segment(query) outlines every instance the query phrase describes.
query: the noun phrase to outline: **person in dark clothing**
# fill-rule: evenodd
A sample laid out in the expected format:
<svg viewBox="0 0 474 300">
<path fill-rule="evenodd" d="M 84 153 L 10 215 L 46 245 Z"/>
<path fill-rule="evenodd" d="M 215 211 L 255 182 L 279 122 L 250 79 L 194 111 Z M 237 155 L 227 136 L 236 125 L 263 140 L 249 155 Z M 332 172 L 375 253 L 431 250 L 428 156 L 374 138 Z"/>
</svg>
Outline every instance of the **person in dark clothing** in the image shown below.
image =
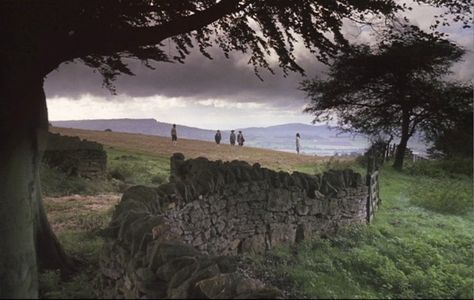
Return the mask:
<svg viewBox="0 0 474 300">
<path fill-rule="evenodd" d="M 216 134 L 215 135 L 215 140 L 216 144 L 218 144 L 219 146 L 221 139 L 221 134 L 220 130 L 217 130 Z"/>
<path fill-rule="evenodd" d="M 171 130 L 171 136 L 173 144 L 176 145 L 177 143 L 177 135 L 176 124 L 173 124 L 173 126 Z"/>
<path fill-rule="evenodd" d="M 300 134 L 298 133 L 296 133 L 296 150 L 298 155 L 300 152 L 301 143 L 300 142 Z"/>
<path fill-rule="evenodd" d="M 230 138 L 230 143 L 233 147 L 235 144 L 236 140 L 236 136 L 233 129 L 232 131 L 231 129 Z"/>
<path fill-rule="evenodd" d="M 237 136 L 237 141 L 239 146 L 243 146 L 243 145 L 245 141 L 244 137 L 242 133 L 242 131 L 239 131 L 238 135 Z"/>
</svg>

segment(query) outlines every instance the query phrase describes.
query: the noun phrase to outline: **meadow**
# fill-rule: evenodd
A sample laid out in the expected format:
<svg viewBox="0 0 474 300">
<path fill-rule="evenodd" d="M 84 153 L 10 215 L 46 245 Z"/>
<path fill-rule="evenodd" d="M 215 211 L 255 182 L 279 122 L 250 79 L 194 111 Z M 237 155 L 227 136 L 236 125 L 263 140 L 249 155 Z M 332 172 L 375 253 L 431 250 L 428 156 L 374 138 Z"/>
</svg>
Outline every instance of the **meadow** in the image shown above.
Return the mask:
<svg viewBox="0 0 474 300">
<path fill-rule="evenodd" d="M 285 247 L 274 249 L 263 256 L 242 256 L 242 267 L 284 290 L 289 297 L 300 298 L 473 298 L 474 275 L 473 246 L 474 214 L 472 204 L 472 175 L 459 168 L 448 170 L 437 162 L 421 162 L 409 166 L 402 172 L 396 172 L 387 164 L 381 171 L 381 195 L 382 203 L 373 223 L 368 226 L 354 226 L 342 229 L 334 236 L 305 241 L 293 247 Z M 157 185 L 167 180 L 169 172 L 169 153 L 150 147 L 135 150 L 133 146 L 124 147 L 101 137 L 108 155 L 108 176 L 100 180 L 71 179 L 45 166 L 42 171 L 43 190 L 46 194 L 45 203 L 50 221 L 61 242 L 68 253 L 80 261 L 80 272 L 70 278 L 63 279 L 58 272 L 48 271 L 40 273 L 40 290 L 42 298 L 95 298 L 101 295 L 97 271 L 102 243 L 101 230 L 105 228 L 122 191 L 129 186 L 137 184 Z M 327 169 L 353 167 L 361 173 L 365 169 L 354 161 L 316 158 L 312 157 L 287 157 L 297 155 L 277 152 L 274 158 L 266 150 L 259 154 L 267 167 L 282 170 L 318 173 Z M 211 157 L 230 158 L 226 152 L 214 145 L 206 145 Z M 193 151 L 192 141 L 187 145 L 181 144 L 187 157 L 199 156 L 203 147 Z M 258 149 L 238 149 L 240 157 L 257 158 Z"/>
</svg>

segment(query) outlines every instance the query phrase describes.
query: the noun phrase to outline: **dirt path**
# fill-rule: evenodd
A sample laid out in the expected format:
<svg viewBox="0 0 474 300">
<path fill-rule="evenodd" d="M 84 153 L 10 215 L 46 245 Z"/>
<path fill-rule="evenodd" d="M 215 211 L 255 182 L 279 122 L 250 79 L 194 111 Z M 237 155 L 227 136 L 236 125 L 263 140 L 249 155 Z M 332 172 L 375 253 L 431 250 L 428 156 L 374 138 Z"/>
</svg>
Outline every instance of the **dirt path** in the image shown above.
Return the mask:
<svg viewBox="0 0 474 300">
<path fill-rule="evenodd" d="M 70 230 L 82 230 L 91 231 L 103 227 L 108 224 L 110 216 L 114 207 L 120 200 L 122 194 L 100 194 L 98 195 L 74 195 L 58 197 L 44 197 L 44 201 L 49 220 L 54 232 L 57 234 Z"/>
</svg>

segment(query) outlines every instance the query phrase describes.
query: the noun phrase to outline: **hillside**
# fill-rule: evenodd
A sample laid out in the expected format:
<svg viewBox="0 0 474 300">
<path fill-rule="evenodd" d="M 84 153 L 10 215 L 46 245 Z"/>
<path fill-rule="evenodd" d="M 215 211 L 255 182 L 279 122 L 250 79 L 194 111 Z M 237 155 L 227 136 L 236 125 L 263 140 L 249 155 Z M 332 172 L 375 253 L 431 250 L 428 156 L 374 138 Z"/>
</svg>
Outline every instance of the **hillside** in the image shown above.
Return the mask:
<svg viewBox="0 0 474 300">
<path fill-rule="evenodd" d="M 168 157 L 176 152 L 180 152 L 189 158 L 204 156 L 212 160 L 244 160 L 250 163 L 259 163 L 263 166 L 284 170 L 294 170 L 298 166 L 306 166 L 327 160 L 330 158 L 308 155 L 297 155 L 293 153 L 243 146 L 245 147 L 232 146 L 225 144 L 217 145 L 211 142 L 187 139 L 180 139 L 177 145 L 173 145 L 170 139 L 164 137 L 148 135 L 116 132 L 108 132 L 66 128 L 59 128 L 53 127 L 49 130 L 52 132 L 70 136 L 79 136 L 80 138 L 98 142 L 108 146 L 120 149 L 157 155 L 161 157 Z"/>
<path fill-rule="evenodd" d="M 354 137 L 347 133 L 341 134 L 336 128 L 325 125 L 317 125 L 297 123 L 291 123 L 264 127 L 258 127 L 240 128 L 234 129 L 237 131 L 242 130 L 246 139 L 246 144 L 250 146 L 290 152 L 294 151 L 295 138 L 296 132 L 300 133 L 302 140 L 302 153 L 331 156 L 337 153 L 349 153 L 354 152 L 359 153 L 363 152 L 366 147 L 367 139 L 361 136 Z M 172 124 L 161 122 L 154 119 L 107 119 L 103 120 L 90 120 L 56 121 L 50 122 L 57 127 L 104 131 L 106 129 L 110 129 L 115 132 L 135 133 L 167 137 L 170 135 L 170 129 Z M 178 136 L 182 138 L 207 141 L 213 141 L 215 130 L 204 129 L 177 124 Z M 227 143 L 230 131 L 221 129 L 223 139 L 223 143 Z"/>
<path fill-rule="evenodd" d="M 380 194 L 383 201 L 372 224 L 340 229 L 337 235 L 305 241 L 293 247 L 276 248 L 264 254 L 241 257 L 239 268 L 246 274 L 250 274 L 283 290 L 294 298 L 337 299 L 357 298 L 364 299 L 390 298 L 395 299 L 473 299 L 473 257 L 472 248 L 474 219 L 472 213 L 472 177 L 462 176 L 454 163 L 449 168 L 437 161 L 420 161 L 409 165 L 404 172 L 395 172 L 387 163 L 381 171 Z M 58 272 L 42 271 L 39 276 L 40 299 L 102 298 L 105 292 L 97 282 L 97 272 L 104 244 L 103 233 L 121 196 L 118 192 L 131 185 L 143 185 L 156 186 L 169 176 L 169 155 L 175 151 L 181 151 L 188 157 L 204 155 L 213 159 L 243 159 L 253 162 L 258 161 L 270 168 L 315 172 L 316 163 L 324 158 L 246 147 L 239 148 L 192 140 L 181 140 L 175 148 L 167 138 L 145 135 L 52 128 L 52 131 L 67 135 L 75 135 L 105 144 L 109 162 L 108 169 L 113 179 L 91 180 L 67 177 L 51 178 L 54 170 L 43 170 L 41 180 L 49 179 L 58 186 L 58 190 L 42 189 L 49 197 L 45 197 L 45 207 L 54 230 L 67 253 L 82 262 L 79 273 L 64 281 Z M 346 167 L 353 162 L 335 163 L 319 164 L 324 170 L 335 167 Z M 117 171 L 123 175 L 123 180 L 113 177 Z M 361 169 L 358 165 L 352 163 L 351 168 Z"/>
</svg>

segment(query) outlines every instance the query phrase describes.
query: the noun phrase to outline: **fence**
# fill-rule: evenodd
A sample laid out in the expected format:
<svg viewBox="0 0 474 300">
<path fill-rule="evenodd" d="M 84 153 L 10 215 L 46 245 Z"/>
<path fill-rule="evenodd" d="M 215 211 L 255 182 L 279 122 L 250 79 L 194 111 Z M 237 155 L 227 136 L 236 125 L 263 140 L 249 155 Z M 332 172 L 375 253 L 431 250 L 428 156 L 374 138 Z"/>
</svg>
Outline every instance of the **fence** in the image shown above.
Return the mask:
<svg viewBox="0 0 474 300">
<path fill-rule="evenodd" d="M 381 202 L 379 194 L 379 169 L 383 164 L 387 158 L 387 153 L 390 149 L 389 145 L 380 143 L 376 143 L 371 146 L 368 150 L 366 154 L 367 158 L 367 172 L 366 183 L 368 188 L 367 205 L 366 209 L 367 211 L 367 222 L 371 223 L 374 217 L 376 211 Z"/>
<path fill-rule="evenodd" d="M 376 171 L 372 173 L 367 175 L 368 194 L 367 199 L 367 223 L 371 223 L 374 217 L 374 215 L 379 206 L 381 202 L 381 200 L 379 196 L 379 172 L 377 169 Z"/>
</svg>

